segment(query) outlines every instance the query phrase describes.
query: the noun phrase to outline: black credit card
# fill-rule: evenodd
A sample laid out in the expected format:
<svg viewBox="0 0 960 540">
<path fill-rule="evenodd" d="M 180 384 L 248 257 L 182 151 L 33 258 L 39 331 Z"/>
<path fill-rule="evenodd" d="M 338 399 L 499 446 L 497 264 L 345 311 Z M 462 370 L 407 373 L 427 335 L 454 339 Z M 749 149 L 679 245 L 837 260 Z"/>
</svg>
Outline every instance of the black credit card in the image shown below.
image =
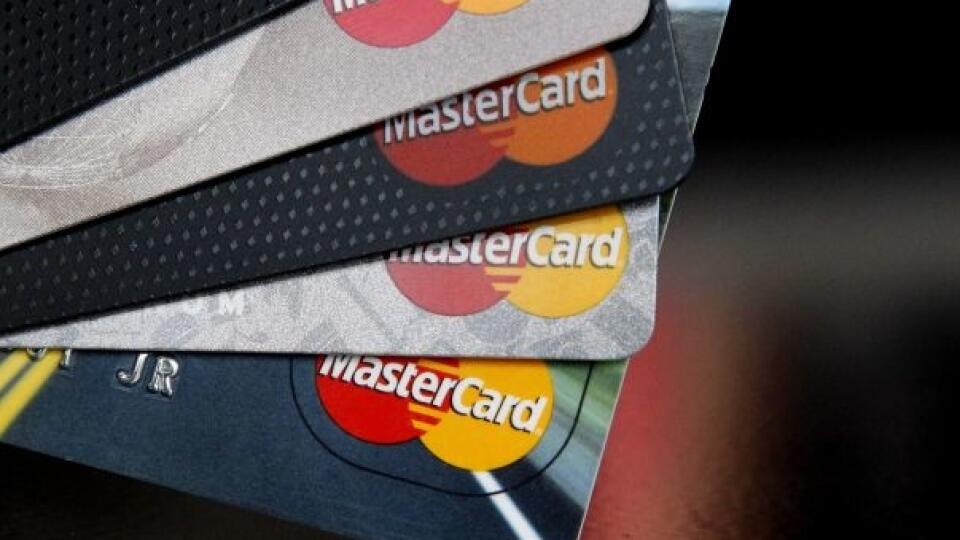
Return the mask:
<svg viewBox="0 0 960 540">
<path fill-rule="evenodd" d="M 693 164 L 693 148 L 666 8 L 657 0 L 642 28 L 625 40 L 399 116 L 351 136 L 337 139 L 142 206 L 0 253 L 0 301 L 8 307 L 0 315 L 0 331 L 8 331 L 246 283 L 353 258 L 660 193 L 675 187 Z"/>
</svg>

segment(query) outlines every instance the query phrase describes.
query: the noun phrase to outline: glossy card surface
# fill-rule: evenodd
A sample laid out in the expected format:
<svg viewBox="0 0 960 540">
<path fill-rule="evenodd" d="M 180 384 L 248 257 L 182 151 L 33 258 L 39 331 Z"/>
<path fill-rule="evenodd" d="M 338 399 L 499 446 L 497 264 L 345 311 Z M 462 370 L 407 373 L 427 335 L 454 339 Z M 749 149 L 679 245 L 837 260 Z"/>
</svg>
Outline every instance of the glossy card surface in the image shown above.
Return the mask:
<svg viewBox="0 0 960 540">
<path fill-rule="evenodd" d="M 0 56 L 0 62 L 10 62 L 10 84 L 5 107 L 8 114 L 45 117 L 52 102 L 69 101 L 76 92 L 83 104 L 104 91 L 98 83 L 128 70 L 144 68 L 168 54 L 163 43 L 213 37 L 266 5 L 298 5 L 279 18 L 237 36 L 179 66 L 21 144 L 0 155 L 0 249 L 114 212 L 365 126 L 399 112 L 538 66 L 625 36 L 635 30 L 648 13 L 649 0 L 604 0 L 602 10 L 595 3 L 581 0 L 380 0 L 376 1 L 328 0 L 307 2 L 247 1 L 238 20 L 235 2 L 149 2 L 62 2 L 68 12 L 78 11 L 76 40 L 89 41 L 93 56 L 68 53 L 77 47 L 49 33 L 6 34 L 13 55 Z M 23 59 L 39 49 L 58 48 L 67 65 L 58 75 L 50 56 Z M 98 24 L 105 12 L 127 14 L 124 24 L 114 21 L 107 30 L 83 22 L 88 18 Z M 43 20 L 45 25 L 74 20 L 61 13 Z M 43 103 L 17 105 L 19 95 Z M 16 10 L 44 10 L 34 1 Z M 160 27 L 143 21 L 156 12 Z M 60 92 L 56 101 L 45 97 L 55 86 Z M 102 54 L 101 38 L 110 43 L 109 55 Z M 93 6 L 97 15 L 90 18 L 83 5 Z M 6 121 L 3 128 L 18 130 L 16 122 Z M 181 48 L 169 49 L 178 57 Z"/>
<path fill-rule="evenodd" d="M 676 184 L 690 167 L 693 152 L 665 8 L 658 2 L 639 33 L 606 49 L 597 49 L 483 90 L 471 92 L 389 120 L 358 138 L 341 140 L 309 153 L 224 179 L 204 188 L 133 210 L 0 254 L 0 299 L 10 307 L 0 314 L 0 332 L 247 283 L 355 257 L 575 211 L 662 191 Z"/>
</svg>

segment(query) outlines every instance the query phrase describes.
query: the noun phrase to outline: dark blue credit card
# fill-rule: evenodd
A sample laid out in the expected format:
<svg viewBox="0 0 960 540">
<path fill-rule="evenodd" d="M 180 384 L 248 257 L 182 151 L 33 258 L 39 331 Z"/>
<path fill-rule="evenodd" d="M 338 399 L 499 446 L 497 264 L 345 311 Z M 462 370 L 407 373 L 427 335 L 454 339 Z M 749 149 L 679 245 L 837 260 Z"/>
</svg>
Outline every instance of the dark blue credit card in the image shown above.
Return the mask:
<svg viewBox="0 0 960 540">
<path fill-rule="evenodd" d="M 576 538 L 592 489 L 626 363 L 565 363 L 359 357 L 355 356 L 277 357 L 40 351 L 7 352 L 0 362 L 0 431 L 3 442 L 190 493 L 249 508 L 331 532 L 378 538 L 451 537 L 469 524 L 473 538 Z"/>
</svg>

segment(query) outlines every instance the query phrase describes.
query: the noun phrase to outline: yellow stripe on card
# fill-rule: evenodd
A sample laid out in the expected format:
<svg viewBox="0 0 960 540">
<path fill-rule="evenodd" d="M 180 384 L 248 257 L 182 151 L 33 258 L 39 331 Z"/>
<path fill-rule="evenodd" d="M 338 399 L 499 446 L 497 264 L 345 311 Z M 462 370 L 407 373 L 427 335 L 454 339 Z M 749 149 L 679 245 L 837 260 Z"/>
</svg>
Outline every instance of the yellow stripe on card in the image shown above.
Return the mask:
<svg viewBox="0 0 960 540">
<path fill-rule="evenodd" d="M 29 357 L 25 351 L 17 350 L 6 357 L 0 364 L 0 395 L 4 391 L 11 381 L 15 379 L 20 373 L 29 363 Z"/>
<path fill-rule="evenodd" d="M 0 439 L 4 435 L 20 414 L 31 402 L 58 368 L 63 355 L 62 351 L 51 351 L 38 361 L 30 363 L 30 366 L 22 377 L 0 399 Z"/>
</svg>

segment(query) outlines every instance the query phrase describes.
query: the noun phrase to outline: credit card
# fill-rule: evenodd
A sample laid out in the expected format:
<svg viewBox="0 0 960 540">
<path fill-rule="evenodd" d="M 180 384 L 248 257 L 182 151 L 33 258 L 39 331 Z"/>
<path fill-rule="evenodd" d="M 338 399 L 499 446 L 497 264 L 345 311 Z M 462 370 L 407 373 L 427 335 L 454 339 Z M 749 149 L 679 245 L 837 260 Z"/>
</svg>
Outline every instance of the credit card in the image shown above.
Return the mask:
<svg viewBox="0 0 960 540">
<path fill-rule="evenodd" d="M 33 239 L 363 127 L 394 114 L 562 58 L 630 34 L 648 14 L 649 0 L 606 0 L 603 5 L 579 0 L 325 0 L 306 3 L 266 25 L 257 27 L 0 155 L 0 249 Z M 182 51 L 163 47 L 166 41 L 219 36 L 207 27 L 224 19 L 236 20 L 236 3 L 194 2 L 168 16 L 164 1 L 134 11 L 122 1 L 96 7 L 92 18 L 75 2 L 64 10 L 82 12 L 76 37 L 91 48 L 75 44 L 54 56 L 58 59 L 71 50 L 89 51 L 67 57 L 72 64 L 54 76 L 59 64 L 34 60 L 29 50 L 55 48 L 64 42 L 48 38 L 0 32 L 14 54 L 0 57 L 12 78 L 5 107 L 7 114 L 46 117 L 52 104 L 65 101 L 68 108 L 56 107 L 56 118 L 116 90 L 114 85 L 102 90 L 98 83 Z M 96 28 L 102 18 L 120 12 L 131 15 L 126 23 L 113 22 L 113 33 Z M 261 5 L 299 3 L 262 0 L 243 4 L 243 20 Z M 150 15 L 178 22 L 157 27 L 143 21 Z M 180 25 L 198 17 L 206 21 L 181 32 Z M 42 18 L 47 26 L 71 18 L 64 16 Z M 0 123 L 19 138 L 15 121 Z M 40 10 L 36 7 L 17 7 L 17 11 Z M 120 37 L 130 24 L 129 39 Z"/>
<path fill-rule="evenodd" d="M 298 4 L 303 0 L 251 0 L 246 2 L 196 1 L 186 3 L 167 0 L 147 2 L 107 2 L 88 0 L 73 0 L 69 2 L 5 2 L 3 16 L 3 30 L 0 34 L 0 71 L 3 75 L 3 90 L 0 97 L 0 150 L 50 125 L 82 110 L 267 18 Z"/>
<path fill-rule="evenodd" d="M 75 352 L 67 359 L 61 352 L 37 353 L 34 361 L 25 351 L 15 351 L 0 362 L 0 441 L 100 469 L 354 537 L 389 538 L 445 538 L 461 535 L 467 523 L 473 538 L 576 538 L 582 523 L 627 362 L 590 363 L 506 362 L 436 358 L 418 360 L 353 356 L 277 357 Z"/>
<path fill-rule="evenodd" d="M 654 316 L 659 207 L 656 198 L 624 207 L 606 207 L 493 232 L 483 233 L 395 251 L 386 255 L 240 289 L 126 311 L 0 338 L 0 346 L 40 346 L 119 350 L 179 350 L 221 352 L 314 353 L 329 351 L 358 354 L 434 355 L 602 360 L 626 357 L 643 347 L 651 335 Z"/>
<path fill-rule="evenodd" d="M 597 49 L 481 91 L 467 93 L 388 120 L 358 138 L 348 139 L 164 200 L 35 242 L 0 255 L 4 281 L 0 286 L 0 300 L 8 307 L 0 313 L 0 332 L 247 283 L 342 260 L 529 221 L 656 193 L 673 187 L 689 169 L 693 152 L 665 7 L 658 1 L 639 33 L 606 49 Z"/>
</svg>

